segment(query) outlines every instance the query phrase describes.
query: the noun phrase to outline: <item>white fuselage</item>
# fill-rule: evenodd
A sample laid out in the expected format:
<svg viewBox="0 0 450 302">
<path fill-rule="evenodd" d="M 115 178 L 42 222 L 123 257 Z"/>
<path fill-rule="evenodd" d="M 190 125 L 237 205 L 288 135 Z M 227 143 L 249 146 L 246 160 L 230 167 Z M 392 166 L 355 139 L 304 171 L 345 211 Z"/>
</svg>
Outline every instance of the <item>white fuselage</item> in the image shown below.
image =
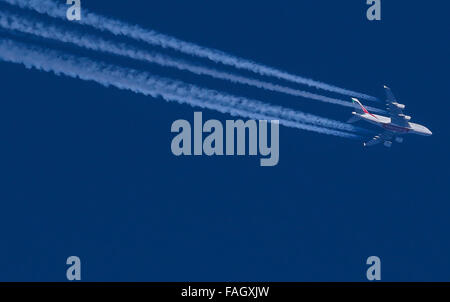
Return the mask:
<svg viewBox="0 0 450 302">
<path fill-rule="evenodd" d="M 395 124 L 391 122 L 391 118 L 374 114 L 369 113 L 365 113 L 361 114 L 360 113 L 352 112 L 353 115 L 355 115 L 364 120 L 377 125 L 383 128 L 388 131 L 395 133 L 397 135 L 401 135 L 409 133 L 410 134 L 416 134 L 420 135 L 429 136 L 433 134 L 429 129 L 424 126 L 411 122 L 407 122 L 407 126 L 400 126 Z"/>
</svg>

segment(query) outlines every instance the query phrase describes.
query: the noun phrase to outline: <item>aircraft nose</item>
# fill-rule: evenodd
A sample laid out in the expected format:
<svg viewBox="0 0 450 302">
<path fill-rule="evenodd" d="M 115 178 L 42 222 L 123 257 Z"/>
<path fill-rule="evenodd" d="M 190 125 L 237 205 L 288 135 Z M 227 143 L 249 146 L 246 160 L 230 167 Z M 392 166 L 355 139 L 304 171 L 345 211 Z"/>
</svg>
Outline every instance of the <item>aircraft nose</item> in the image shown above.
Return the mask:
<svg viewBox="0 0 450 302">
<path fill-rule="evenodd" d="M 432 132 L 428 129 L 426 127 L 425 133 L 430 136 L 432 135 Z"/>
</svg>

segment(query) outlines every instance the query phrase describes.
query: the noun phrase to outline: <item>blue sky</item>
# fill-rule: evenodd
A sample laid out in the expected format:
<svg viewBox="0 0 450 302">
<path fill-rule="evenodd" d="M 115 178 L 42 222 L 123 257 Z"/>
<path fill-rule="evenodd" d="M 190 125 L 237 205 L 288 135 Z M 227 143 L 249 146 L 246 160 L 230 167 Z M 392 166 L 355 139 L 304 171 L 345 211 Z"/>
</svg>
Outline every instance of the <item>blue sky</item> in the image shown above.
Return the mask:
<svg viewBox="0 0 450 302">
<path fill-rule="evenodd" d="M 407 1 L 383 1 L 381 22 L 367 22 L 365 1 L 196 1 L 133 1 L 125 5 L 118 1 L 82 1 L 83 6 L 97 13 L 118 19 L 310 78 L 383 98 L 382 85 L 388 84 L 414 121 L 426 125 L 433 133 L 432 137 L 409 137 L 389 150 L 381 146 L 365 149 L 360 142 L 283 127 L 280 128 L 280 161 L 276 167 L 260 167 L 256 157 L 174 157 L 170 150 L 172 121 L 179 119 L 193 120 L 193 108 L 96 84 L 27 69 L 19 65 L 0 62 L 0 72 L 2 81 L 1 114 L 2 137 L 0 234 L 3 242 L 0 252 L 0 280 L 29 281 L 65 281 L 66 257 L 77 254 L 82 260 L 82 279 L 86 281 L 365 281 L 366 258 L 373 255 L 381 257 L 383 281 L 448 281 L 450 244 L 449 240 L 448 165 L 449 144 L 447 130 L 449 52 L 447 6 L 443 3 L 414 5 Z M 351 109 L 234 84 L 82 50 L 69 45 L 61 45 L 0 30 L 0 35 L 143 70 L 236 95 L 241 95 L 343 121 L 349 117 Z M 227 120 L 230 116 L 203 109 L 204 119 Z M 166 49 L 165 54 L 196 60 Z M 26 18 L 33 13 L 16 10 Z M 101 33 L 104 38 L 120 39 Z"/>
</svg>

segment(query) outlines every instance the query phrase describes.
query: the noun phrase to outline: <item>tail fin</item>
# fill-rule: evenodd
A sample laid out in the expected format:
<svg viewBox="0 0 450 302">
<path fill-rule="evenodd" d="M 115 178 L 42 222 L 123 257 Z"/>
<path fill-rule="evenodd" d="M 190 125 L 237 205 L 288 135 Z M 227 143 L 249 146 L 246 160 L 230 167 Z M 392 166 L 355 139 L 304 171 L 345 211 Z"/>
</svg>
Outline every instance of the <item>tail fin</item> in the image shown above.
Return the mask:
<svg viewBox="0 0 450 302">
<path fill-rule="evenodd" d="M 361 113 L 361 114 L 363 113 L 370 114 L 367 110 L 361 103 L 358 99 L 354 98 L 352 98 L 354 104 L 355 102 L 356 104 L 360 105 L 355 107 L 357 113 Z"/>
</svg>

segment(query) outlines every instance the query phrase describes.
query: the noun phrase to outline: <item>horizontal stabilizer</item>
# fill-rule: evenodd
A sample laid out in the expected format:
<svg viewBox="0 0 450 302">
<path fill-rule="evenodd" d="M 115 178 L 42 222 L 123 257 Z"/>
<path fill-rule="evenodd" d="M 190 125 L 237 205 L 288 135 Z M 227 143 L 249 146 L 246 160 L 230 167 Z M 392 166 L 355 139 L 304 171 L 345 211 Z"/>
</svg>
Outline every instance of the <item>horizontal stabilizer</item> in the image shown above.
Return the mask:
<svg viewBox="0 0 450 302">
<path fill-rule="evenodd" d="M 355 114 L 356 115 L 354 115 L 348 119 L 347 123 L 354 123 L 360 120 L 360 117 L 359 116 Z"/>
</svg>

